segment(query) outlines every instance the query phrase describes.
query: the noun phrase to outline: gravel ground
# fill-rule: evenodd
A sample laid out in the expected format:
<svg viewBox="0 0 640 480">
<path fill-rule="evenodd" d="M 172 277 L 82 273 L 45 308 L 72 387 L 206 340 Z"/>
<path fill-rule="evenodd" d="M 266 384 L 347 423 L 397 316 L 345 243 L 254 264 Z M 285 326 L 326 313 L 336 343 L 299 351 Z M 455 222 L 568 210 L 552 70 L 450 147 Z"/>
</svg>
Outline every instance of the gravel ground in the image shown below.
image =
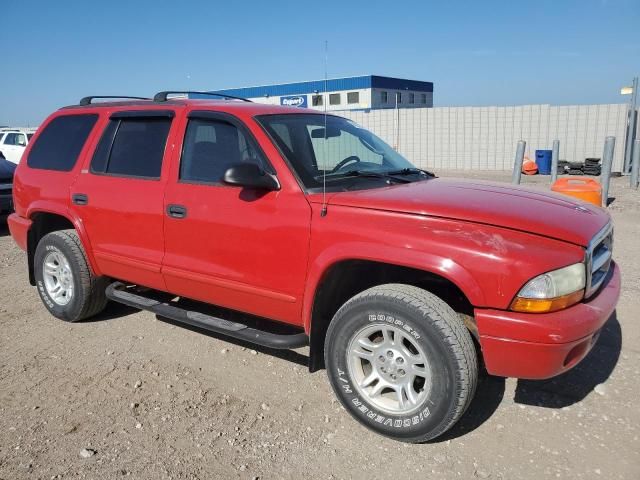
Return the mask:
<svg viewBox="0 0 640 480">
<path fill-rule="evenodd" d="M 27 279 L 24 254 L 12 242 L 3 219 L 0 223 L 0 393 L 0 479 L 134 478 L 187 479 L 238 478 L 395 478 L 498 478 L 640 479 L 640 411 L 635 400 L 640 388 L 640 327 L 637 314 L 640 292 L 640 193 L 629 190 L 627 177 L 613 180 L 611 210 L 616 226 L 615 257 L 622 267 L 624 288 L 616 315 L 611 318 L 592 353 L 577 368 L 551 381 L 529 381 L 484 377 L 470 410 L 446 437 L 425 445 L 407 445 L 382 438 L 358 426 L 335 400 L 323 371 L 311 374 L 305 369 L 306 351 L 278 352 L 231 342 L 158 320 L 154 315 L 111 304 L 96 320 L 68 325 L 48 315 Z M 525 182 L 544 189 L 549 177 L 525 178 Z M 507 181 L 510 173 L 473 175 Z M 438 172 L 445 177 L 457 172 Z"/>
</svg>

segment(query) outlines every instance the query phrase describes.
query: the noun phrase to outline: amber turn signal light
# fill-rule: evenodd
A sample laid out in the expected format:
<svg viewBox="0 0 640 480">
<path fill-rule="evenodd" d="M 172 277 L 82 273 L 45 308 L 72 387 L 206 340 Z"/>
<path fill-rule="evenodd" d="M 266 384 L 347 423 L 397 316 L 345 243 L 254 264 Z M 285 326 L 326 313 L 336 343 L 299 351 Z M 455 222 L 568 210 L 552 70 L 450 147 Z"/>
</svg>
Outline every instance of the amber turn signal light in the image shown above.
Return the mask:
<svg viewBox="0 0 640 480">
<path fill-rule="evenodd" d="M 584 295 L 584 290 L 580 290 L 569 294 L 558 297 L 547 299 L 526 298 L 516 297 L 509 308 L 513 311 L 528 313 L 546 313 L 560 310 L 571 306 L 581 301 Z"/>
</svg>

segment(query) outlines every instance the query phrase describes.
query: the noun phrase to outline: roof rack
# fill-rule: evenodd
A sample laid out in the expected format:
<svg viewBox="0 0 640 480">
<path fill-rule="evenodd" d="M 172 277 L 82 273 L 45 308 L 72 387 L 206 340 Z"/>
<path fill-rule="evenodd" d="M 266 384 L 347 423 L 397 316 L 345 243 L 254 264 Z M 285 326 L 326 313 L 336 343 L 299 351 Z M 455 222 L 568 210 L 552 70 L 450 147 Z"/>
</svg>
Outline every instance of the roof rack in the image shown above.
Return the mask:
<svg viewBox="0 0 640 480">
<path fill-rule="evenodd" d="M 153 97 L 154 102 L 163 102 L 168 100 L 168 95 L 175 94 L 193 94 L 208 95 L 213 96 L 220 97 L 224 99 L 232 99 L 252 103 L 252 101 L 248 99 L 241 97 L 224 94 L 220 93 L 201 91 L 161 91 Z"/>
<path fill-rule="evenodd" d="M 90 96 L 84 97 L 80 100 L 79 105 L 83 106 L 90 105 L 93 99 L 126 99 L 147 100 L 151 99 L 146 97 L 130 96 L 117 96 Z"/>
</svg>

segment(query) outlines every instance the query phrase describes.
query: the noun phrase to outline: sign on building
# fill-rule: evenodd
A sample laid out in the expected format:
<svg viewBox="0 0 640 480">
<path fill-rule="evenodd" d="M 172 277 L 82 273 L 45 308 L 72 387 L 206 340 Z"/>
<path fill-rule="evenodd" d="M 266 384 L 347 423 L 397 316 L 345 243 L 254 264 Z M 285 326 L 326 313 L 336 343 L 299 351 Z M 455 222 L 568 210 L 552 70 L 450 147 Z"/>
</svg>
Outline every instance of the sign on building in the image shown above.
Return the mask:
<svg viewBox="0 0 640 480">
<path fill-rule="evenodd" d="M 280 98 L 280 104 L 284 106 L 300 107 L 305 108 L 308 106 L 307 101 L 307 95 L 297 95 L 293 96 L 284 96 Z"/>
</svg>

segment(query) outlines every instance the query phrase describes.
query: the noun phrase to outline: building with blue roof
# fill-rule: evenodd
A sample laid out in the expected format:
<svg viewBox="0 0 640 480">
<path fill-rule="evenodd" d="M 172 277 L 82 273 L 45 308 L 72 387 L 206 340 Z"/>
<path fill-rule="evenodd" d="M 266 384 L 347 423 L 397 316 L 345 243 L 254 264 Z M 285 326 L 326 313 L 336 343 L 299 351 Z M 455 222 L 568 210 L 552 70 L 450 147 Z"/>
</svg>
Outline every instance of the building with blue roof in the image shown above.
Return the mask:
<svg viewBox="0 0 640 480">
<path fill-rule="evenodd" d="M 280 105 L 303 107 L 321 110 L 357 110 L 408 108 L 433 108 L 433 83 L 429 82 L 370 75 L 362 76 L 259 86 L 215 90 L 214 93 L 241 97 L 249 99 L 255 102 Z M 190 98 L 199 98 L 199 94 L 189 94 Z"/>
</svg>

